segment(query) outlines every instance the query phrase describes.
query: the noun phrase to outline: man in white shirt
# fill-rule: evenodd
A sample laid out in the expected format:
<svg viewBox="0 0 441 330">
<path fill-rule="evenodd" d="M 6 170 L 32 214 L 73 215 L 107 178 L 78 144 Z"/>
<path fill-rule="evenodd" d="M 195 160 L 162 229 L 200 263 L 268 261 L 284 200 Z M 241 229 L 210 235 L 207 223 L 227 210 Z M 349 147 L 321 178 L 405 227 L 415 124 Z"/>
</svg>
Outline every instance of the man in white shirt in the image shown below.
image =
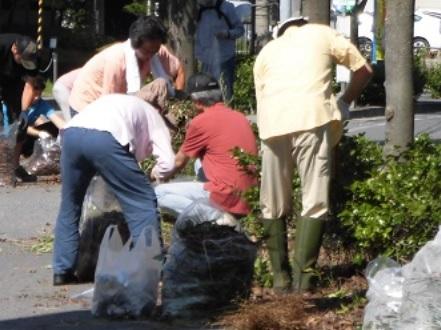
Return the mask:
<svg viewBox="0 0 441 330">
<path fill-rule="evenodd" d="M 100 174 L 116 196 L 120 203 L 132 237 L 135 242 L 145 225 L 154 225 L 159 230 L 156 196 L 148 178 L 137 164 L 152 154 L 156 157 L 156 163 L 153 169 L 153 176 L 161 178 L 166 175 L 173 169 L 175 156 L 171 146 L 171 138 L 167 127 L 158 111 L 139 97 L 120 94 L 112 94 L 103 96 L 89 105 L 69 122 L 63 133 L 62 140 L 63 153 L 61 157 L 62 195 L 60 208 L 56 223 L 53 262 L 54 274 L 53 285 L 62 285 L 77 282 L 73 271 L 78 252 L 79 240 L 78 226 L 83 200 L 88 186 L 94 174 Z"/>
</svg>

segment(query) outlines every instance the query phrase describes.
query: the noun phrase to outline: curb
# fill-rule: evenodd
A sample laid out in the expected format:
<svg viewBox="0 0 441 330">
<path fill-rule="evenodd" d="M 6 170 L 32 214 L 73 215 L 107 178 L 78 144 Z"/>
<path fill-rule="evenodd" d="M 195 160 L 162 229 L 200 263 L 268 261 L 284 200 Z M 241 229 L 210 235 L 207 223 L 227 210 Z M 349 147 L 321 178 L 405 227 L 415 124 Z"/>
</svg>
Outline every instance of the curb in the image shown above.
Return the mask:
<svg viewBox="0 0 441 330">
<path fill-rule="evenodd" d="M 350 109 L 351 119 L 356 119 L 360 118 L 384 116 L 385 110 L 384 106 L 364 106 L 362 107 L 357 107 Z M 422 98 L 416 102 L 415 107 L 415 113 L 441 113 L 441 99 Z M 59 106 L 53 97 L 44 97 L 43 99 L 47 101 L 50 105 L 59 110 Z"/>
<path fill-rule="evenodd" d="M 366 107 L 362 107 L 354 108 L 350 110 L 351 115 L 351 119 L 360 118 L 373 117 L 384 116 L 385 110 L 385 106 L 368 106 Z M 417 101 L 414 108 L 415 113 L 441 113 L 441 99 L 422 99 L 424 100 Z"/>
</svg>

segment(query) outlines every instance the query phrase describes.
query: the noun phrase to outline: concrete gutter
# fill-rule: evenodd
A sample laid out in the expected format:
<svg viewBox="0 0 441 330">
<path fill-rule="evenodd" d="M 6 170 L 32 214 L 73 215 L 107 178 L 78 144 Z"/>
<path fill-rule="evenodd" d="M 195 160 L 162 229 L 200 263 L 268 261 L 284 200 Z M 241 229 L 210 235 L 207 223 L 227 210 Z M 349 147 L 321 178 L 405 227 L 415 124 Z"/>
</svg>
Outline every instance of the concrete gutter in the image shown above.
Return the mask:
<svg viewBox="0 0 441 330">
<path fill-rule="evenodd" d="M 415 113 L 432 113 L 441 112 L 441 99 L 432 99 L 425 96 L 421 96 L 417 101 L 415 105 Z M 371 117 L 384 116 L 385 110 L 385 106 L 363 106 L 361 107 L 356 107 L 351 110 L 351 118 L 362 118 Z"/>
</svg>

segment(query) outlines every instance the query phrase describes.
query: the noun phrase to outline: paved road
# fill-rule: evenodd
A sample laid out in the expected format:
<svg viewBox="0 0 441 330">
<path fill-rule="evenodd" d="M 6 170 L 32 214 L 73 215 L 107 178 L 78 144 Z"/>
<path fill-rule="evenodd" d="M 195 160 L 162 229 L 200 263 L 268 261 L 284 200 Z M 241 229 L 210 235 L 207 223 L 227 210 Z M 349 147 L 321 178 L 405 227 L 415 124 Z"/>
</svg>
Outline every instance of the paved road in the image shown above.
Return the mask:
<svg viewBox="0 0 441 330">
<path fill-rule="evenodd" d="M 365 133 L 368 138 L 374 141 L 380 142 L 384 141 L 385 135 L 385 120 L 383 116 L 377 117 L 352 119 L 347 126 L 349 135 L 355 135 L 361 133 Z M 429 114 L 415 114 L 415 125 L 414 132 L 415 136 L 422 133 L 426 133 L 430 135 L 433 140 L 441 141 L 441 113 L 431 113 Z"/>
</svg>

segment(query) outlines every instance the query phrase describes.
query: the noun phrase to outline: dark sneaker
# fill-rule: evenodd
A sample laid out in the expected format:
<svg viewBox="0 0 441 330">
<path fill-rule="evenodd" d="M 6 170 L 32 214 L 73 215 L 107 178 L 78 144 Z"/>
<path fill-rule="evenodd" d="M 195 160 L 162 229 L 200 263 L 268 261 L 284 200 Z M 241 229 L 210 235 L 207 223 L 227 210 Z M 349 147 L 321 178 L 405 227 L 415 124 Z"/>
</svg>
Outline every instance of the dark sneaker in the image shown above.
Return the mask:
<svg viewBox="0 0 441 330">
<path fill-rule="evenodd" d="M 22 166 L 18 166 L 15 170 L 15 175 L 20 182 L 36 182 L 37 180 L 37 176 L 32 174 L 29 174 Z"/>
</svg>

